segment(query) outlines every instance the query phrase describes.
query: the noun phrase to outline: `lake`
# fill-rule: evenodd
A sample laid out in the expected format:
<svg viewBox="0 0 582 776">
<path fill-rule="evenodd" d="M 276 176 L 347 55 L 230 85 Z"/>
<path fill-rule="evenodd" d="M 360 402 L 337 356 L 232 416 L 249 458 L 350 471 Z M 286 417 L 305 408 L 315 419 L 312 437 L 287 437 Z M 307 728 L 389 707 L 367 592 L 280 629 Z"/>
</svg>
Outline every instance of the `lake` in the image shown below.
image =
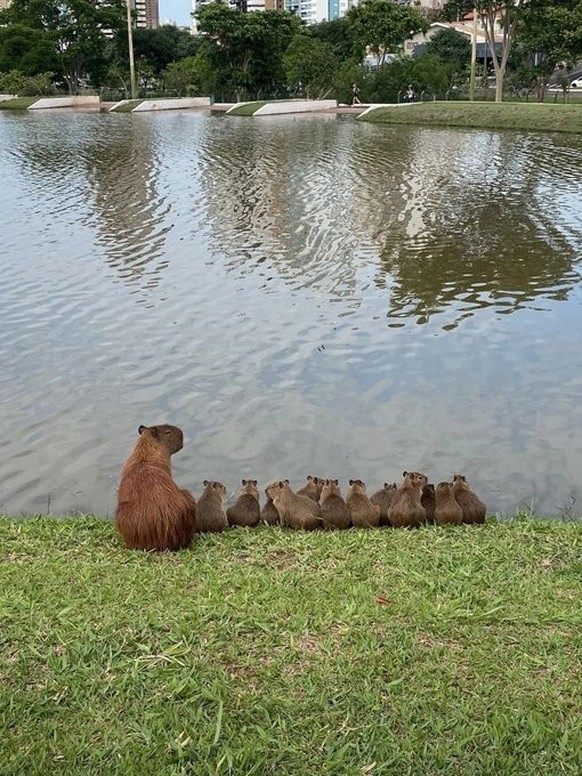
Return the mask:
<svg viewBox="0 0 582 776">
<path fill-rule="evenodd" d="M 492 511 L 510 515 L 524 506 L 546 515 L 582 513 L 582 136 L 366 125 L 349 116 L 296 116 L 249 119 L 181 112 L 144 115 L 40 112 L 33 114 L 0 113 L 0 511 L 11 514 L 88 512 L 112 516 L 120 467 L 133 446 L 139 425 L 171 422 L 184 428 L 185 448 L 172 459 L 175 479 L 198 495 L 204 479 L 222 479 L 230 495 L 243 477 L 266 482 L 283 476 L 298 484 L 308 474 L 340 478 L 363 478 L 371 491 L 409 469 L 424 470 L 434 483 L 463 472 Z"/>
</svg>

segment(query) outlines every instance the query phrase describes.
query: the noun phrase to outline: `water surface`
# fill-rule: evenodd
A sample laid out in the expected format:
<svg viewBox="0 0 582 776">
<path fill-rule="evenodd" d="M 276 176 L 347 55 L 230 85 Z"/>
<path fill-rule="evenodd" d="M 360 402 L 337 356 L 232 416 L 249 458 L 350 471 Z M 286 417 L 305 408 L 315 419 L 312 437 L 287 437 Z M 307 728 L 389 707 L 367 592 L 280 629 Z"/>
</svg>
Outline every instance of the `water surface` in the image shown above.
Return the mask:
<svg viewBox="0 0 582 776">
<path fill-rule="evenodd" d="M 0 115 L 0 510 L 10 513 L 87 511 L 112 515 L 118 475 L 141 423 L 175 422 L 185 430 L 186 446 L 173 463 L 177 481 L 199 493 L 203 478 L 221 479 L 231 493 L 241 477 L 302 479 L 308 473 L 341 478 L 362 477 L 372 489 L 409 468 L 425 470 L 434 482 L 463 471 L 493 511 L 508 513 L 525 504 L 547 514 L 582 513 L 582 282 L 582 138 L 547 134 L 369 126 L 347 117 L 228 118 L 192 113 L 149 115 L 47 114 Z"/>
</svg>

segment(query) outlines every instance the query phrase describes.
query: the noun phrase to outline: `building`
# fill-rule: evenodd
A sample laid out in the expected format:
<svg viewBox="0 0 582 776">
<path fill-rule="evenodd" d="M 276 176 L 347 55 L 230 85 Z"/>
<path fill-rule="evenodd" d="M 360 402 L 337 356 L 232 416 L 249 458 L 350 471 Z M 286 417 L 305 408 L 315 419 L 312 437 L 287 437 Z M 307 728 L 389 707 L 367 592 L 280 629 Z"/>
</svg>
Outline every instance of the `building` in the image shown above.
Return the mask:
<svg viewBox="0 0 582 776">
<path fill-rule="evenodd" d="M 447 29 L 451 29 L 461 34 L 471 42 L 474 32 L 474 27 L 471 14 L 471 18 L 461 22 L 437 22 L 430 25 L 426 33 L 420 32 L 416 33 L 404 42 L 403 53 L 410 56 L 419 56 L 424 53 L 426 45 L 435 34 L 440 30 Z M 481 20 L 478 20 L 476 32 L 477 54 L 477 60 L 482 62 L 491 58 L 491 53 L 486 39 L 485 30 Z M 502 46 L 503 36 L 501 33 L 495 33 L 495 48 L 498 49 Z"/>
<path fill-rule="evenodd" d="M 0 0 L 0 11 L 3 10 L 7 9 L 11 4 L 12 0 Z"/>
<path fill-rule="evenodd" d="M 135 12 L 135 27 L 140 29 L 147 28 L 154 29 L 159 27 L 159 7 L 158 0 L 130 0 L 131 9 Z"/>
</svg>

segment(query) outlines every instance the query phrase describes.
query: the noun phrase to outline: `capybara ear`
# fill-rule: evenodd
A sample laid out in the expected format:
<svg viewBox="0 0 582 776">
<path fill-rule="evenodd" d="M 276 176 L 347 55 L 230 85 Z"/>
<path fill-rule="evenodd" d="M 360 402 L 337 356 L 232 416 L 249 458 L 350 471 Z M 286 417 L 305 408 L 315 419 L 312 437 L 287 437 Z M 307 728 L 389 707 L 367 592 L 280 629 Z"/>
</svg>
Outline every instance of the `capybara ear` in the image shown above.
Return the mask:
<svg viewBox="0 0 582 776">
<path fill-rule="evenodd" d="M 241 482 L 244 487 L 247 483 L 248 482 L 244 479 L 242 479 Z"/>
<path fill-rule="evenodd" d="M 139 426 L 138 430 L 138 434 L 140 435 L 145 431 L 147 427 L 143 424 Z"/>
<path fill-rule="evenodd" d="M 278 481 L 280 482 L 278 484 L 280 489 L 284 488 L 284 487 L 286 483 L 282 481 Z"/>
<path fill-rule="evenodd" d="M 405 471 L 403 473 L 403 477 L 406 477 L 408 473 L 409 472 Z"/>
<path fill-rule="evenodd" d="M 354 484 L 354 480 L 350 479 L 349 482 L 350 486 Z"/>
<path fill-rule="evenodd" d="M 386 482 L 384 482 L 384 486 L 382 487 L 387 488 L 389 487 L 389 484 Z"/>
<path fill-rule="evenodd" d="M 308 480 L 306 481 L 310 481 L 314 478 L 310 475 L 308 475 L 306 479 Z"/>
<path fill-rule="evenodd" d="M 338 479 L 335 479 L 334 482 L 336 486 L 340 484 L 339 483 Z"/>
<path fill-rule="evenodd" d="M 287 485 L 289 485 L 289 479 L 285 479 L 284 482 Z"/>
<path fill-rule="evenodd" d="M 258 485 L 258 481 L 257 480 L 253 480 L 252 483 L 255 487 Z"/>
<path fill-rule="evenodd" d="M 208 486 L 209 482 L 206 480 L 203 481 L 203 485 L 204 487 Z"/>
</svg>

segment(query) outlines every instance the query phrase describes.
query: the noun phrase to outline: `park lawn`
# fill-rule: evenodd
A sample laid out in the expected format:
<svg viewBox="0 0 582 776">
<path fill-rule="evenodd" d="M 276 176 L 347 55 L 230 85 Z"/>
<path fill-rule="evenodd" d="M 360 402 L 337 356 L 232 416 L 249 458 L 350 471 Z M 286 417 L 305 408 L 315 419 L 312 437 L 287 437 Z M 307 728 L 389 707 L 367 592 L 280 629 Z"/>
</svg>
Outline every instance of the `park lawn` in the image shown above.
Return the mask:
<svg viewBox="0 0 582 776">
<path fill-rule="evenodd" d="M 276 528 L 238 529 L 197 538 L 190 549 L 174 554 L 147 554 L 123 548 L 111 523 L 94 518 L 44 518 L 18 521 L 0 517 L 0 771 L 3 776 L 196 774 L 346 776 L 386 774 L 429 776 L 459 774 L 579 774 L 582 733 L 582 524 L 528 519 L 463 527 L 303 533 Z"/>
<path fill-rule="evenodd" d="M 12 99 L 0 101 L 0 110 L 26 110 L 31 105 L 38 101 L 42 97 L 18 97 Z"/>
<path fill-rule="evenodd" d="M 582 105 L 511 102 L 496 103 L 492 102 L 452 102 L 430 102 L 379 108 L 360 118 L 365 121 L 377 123 L 417 124 L 429 126 L 447 126 L 473 128 L 511 129 L 526 131 L 546 131 L 582 133 Z"/>
<path fill-rule="evenodd" d="M 267 101 L 257 101 L 243 104 L 239 106 L 236 106 L 228 112 L 228 116 L 251 116 L 260 108 L 267 104 Z"/>
</svg>

